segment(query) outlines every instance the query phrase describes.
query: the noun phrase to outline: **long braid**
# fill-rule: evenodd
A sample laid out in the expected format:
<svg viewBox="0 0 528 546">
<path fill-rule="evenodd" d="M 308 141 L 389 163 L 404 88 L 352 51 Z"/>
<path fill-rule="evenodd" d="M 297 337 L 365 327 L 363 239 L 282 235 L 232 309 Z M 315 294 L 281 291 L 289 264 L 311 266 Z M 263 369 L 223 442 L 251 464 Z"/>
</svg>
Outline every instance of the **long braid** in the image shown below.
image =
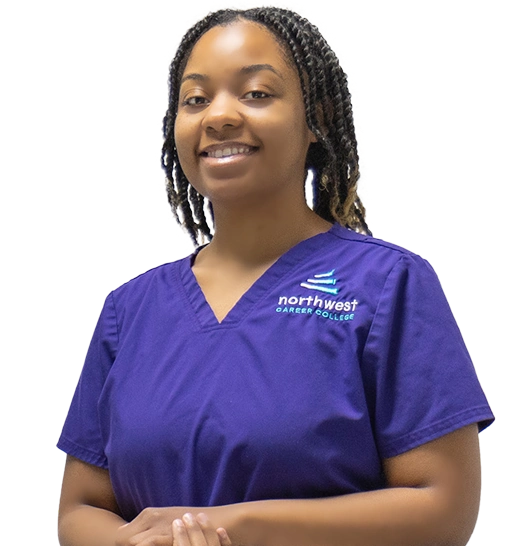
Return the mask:
<svg viewBox="0 0 528 546">
<path fill-rule="evenodd" d="M 205 213 L 205 200 L 190 184 L 181 168 L 175 147 L 174 128 L 177 112 L 180 81 L 192 48 L 204 33 L 215 26 L 224 26 L 239 20 L 251 21 L 262 25 L 276 36 L 279 45 L 296 68 L 300 79 L 307 124 L 317 139 L 316 143 L 310 145 L 306 165 L 314 174 L 313 203 L 314 211 L 327 221 L 336 221 L 342 225 L 363 233 L 371 234 L 365 220 L 365 209 L 357 193 L 359 174 L 358 157 L 350 94 L 346 77 L 333 51 L 315 26 L 294 12 L 279 8 L 257 8 L 248 10 L 222 10 L 209 14 L 186 33 L 171 64 L 169 79 L 169 105 L 163 121 L 164 144 L 162 150 L 162 166 L 166 174 L 168 199 L 177 221 L 186 228 L 195 244 L 200 240 L 210 240 L 212 236 Z M 211 204 L 207 204 L 209 211 L 213 216 Z"/>
<path fill-rule="evenodd" d="M 195 43 L 204 32 L 216 25 L 213 21 L 224 12 L 217 12 L 207 16 L 188 31 L 184 37 L 170 66 L 169 81 L 169 105 L 163 121 L 163 128 L 164 142 L 162 148 L 161 163 L 166 175 L 166 183 L 168 200 L 174 215 L 179 224 L 185 227 L 194 243 L 198 244 L 200 239 L 210 240 L 212 236 L 204 214 L 203 197 L 196 192 L 189 182 L 180 165 L 176 150 L 174 135 L 174 128 L 178 106 L 180 81 L 186 62 Z M 196 215 L 198 222 L 194 219 Z"/>
</svg>

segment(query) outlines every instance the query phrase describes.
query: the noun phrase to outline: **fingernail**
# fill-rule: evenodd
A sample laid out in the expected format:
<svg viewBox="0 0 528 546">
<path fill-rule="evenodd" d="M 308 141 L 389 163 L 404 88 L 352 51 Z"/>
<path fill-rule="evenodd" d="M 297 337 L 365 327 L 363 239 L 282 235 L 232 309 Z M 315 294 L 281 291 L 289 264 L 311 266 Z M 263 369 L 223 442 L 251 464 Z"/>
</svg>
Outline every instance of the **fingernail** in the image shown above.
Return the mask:
<svg viewBox="0 0 528 546">
<path fill-rule="evenodd" d="M 184 524 L 182 520 L 180 519 L 176 519 L 174 522 L 177 527 L 182 528 L 184 527 Z"/>
<path fill-rule="evenodd" d="M 183 519 L 185 522 L 190 524 L 193 523 L 193 518 L 192 514 L 188 513 L 187 513 L 183 515 Z"/>
<path fill-rule="evenodd" d="M 207 516 L 203 513 L 199 513 L 196 518 L 199 523 L 201 524 L 205 524 L 209 521 L 208 520 Z"/>
</svg>

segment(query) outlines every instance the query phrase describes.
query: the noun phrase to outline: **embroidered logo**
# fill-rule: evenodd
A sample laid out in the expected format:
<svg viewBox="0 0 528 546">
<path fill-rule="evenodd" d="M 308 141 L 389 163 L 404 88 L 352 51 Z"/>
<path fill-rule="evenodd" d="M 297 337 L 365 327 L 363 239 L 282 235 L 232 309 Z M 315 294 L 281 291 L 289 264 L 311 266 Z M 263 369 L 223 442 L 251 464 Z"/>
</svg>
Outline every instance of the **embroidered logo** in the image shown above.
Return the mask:
<svg viewBox="0 0 528 546">
<path fill-rule="evenodd" d="M 313 278 L 309 278 L 306 282 L 301 282 L 300 285 L 301 287 L 326 293 L 328 294 L 337 295 L 340 289 L 336 287 L 337 279 L 334 277 L 335 269 L 331 270 L 331 271 L 314 275 Z"/>
<path fill-rule="evenodd" d="M 277 302 L 276 311 L 278 313 L 310 315 L 314 315 L 324 319 L 343 322 L 354 320 L 356 309 L 359 303 L 355 298 L 340 299 L 324 297 L 325 296 L 317 294 L 303 295 L 280 295 Z M 333 270 L 317 274 L 303 282 L 300 282 L 300 286 L 311 291 L 321 292 L 335 297 L 339 292 L 341 288 L 336 285 L 340 281 L 334 276 L 336 269 L 331 269 Z"/>
</svg>

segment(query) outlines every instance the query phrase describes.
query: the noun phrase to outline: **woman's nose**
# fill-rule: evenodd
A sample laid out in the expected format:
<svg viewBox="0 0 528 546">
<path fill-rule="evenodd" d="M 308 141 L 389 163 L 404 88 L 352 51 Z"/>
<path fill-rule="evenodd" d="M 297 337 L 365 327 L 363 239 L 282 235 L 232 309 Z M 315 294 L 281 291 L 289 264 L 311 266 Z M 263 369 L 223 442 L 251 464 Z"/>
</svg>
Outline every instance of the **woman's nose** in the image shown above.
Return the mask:
<svg viewBox="0 0 528 546">
<path fill-rule="evenodd" d="M 206 129 L 220 132 L 230 127 L 235 127 L 239 126 L 242 120 L 238 109 L 239 103 L 236 97 L 226 93 L 216 95 L 206 109 L 203 120 L 203 124 Z"/>
</svg>

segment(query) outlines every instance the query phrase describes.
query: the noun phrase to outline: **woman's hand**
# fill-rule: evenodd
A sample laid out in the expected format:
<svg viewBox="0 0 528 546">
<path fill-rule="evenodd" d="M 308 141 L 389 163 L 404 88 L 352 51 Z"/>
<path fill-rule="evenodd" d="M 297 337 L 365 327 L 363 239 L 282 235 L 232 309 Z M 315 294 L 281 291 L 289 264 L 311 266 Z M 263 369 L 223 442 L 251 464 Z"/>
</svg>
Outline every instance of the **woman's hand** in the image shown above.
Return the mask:
<svg viewBox="0 0 528 546">
<path fill-rule="evenodd" d="M 182 519 L 175 519 L 172 526 L 173 534 L 173 546 L 231 546 L 231 542 L 224 528 L 215 529 L 208 518 L 204 513 L 200 513 L 195 517 L 189 513 L 184 515 Z"/>
<path fill-rule="evenodd" d="M 144 510 L 131 522 L 118 528 L 115 546 L 231 546 L 231 542 L 224 528 L 215 529 L 208 516 L 203 512 L 194 515 L 189 512 L 189 508 L 175 507 L 166 507 L 162 508 L 148 508 Z"/>
</svg>

